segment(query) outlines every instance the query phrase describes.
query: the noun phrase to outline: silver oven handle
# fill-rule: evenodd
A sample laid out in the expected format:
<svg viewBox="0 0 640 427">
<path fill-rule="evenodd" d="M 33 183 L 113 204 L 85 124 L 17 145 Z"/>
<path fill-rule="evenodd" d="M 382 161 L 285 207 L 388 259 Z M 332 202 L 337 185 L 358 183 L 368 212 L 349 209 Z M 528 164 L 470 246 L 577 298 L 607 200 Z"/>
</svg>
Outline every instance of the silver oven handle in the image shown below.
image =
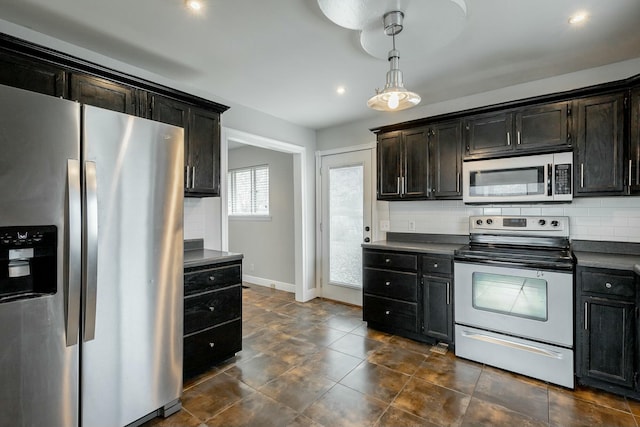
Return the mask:
<svg viewBox="0 0 640 427">
<path fill-rule="evenodd" d="M 88 160 L 85 164 L 85 215 L 83 224 L 84 228 L 84 236 L 83 267 L 84 274 L 83 281 L 84 309 L 84 326 L 83 331 L 84 341 L 89 341 L 95 338 L 96 318 L 97 288 L 98 233 L 98 217 L 96 163 Z"/>
<path fill-rule="evenodd" d="M 473 339 L 516 349 L 542 355 L 545 356 L 562 360 L 563 356 L 561 353 L 549 350 L 532 345 L 519 343 L 508 340 L 472 332 L 462 331 L 462 335 L 467 338 Z"/>
<path fill-rule="evenodd" d="M 66 223 L 65 250 L 67 251 L 66 280 L 67 305 L 65 322 L 66 332 L 66 346 L 76 345 L 78 341 L 80 310 L 81 278 L 81 226 L 82 222 L 81 211 L 80 161 L 73 159 L 68 159 L 67 166 L 67 211 L 65 217 Z"/>
</svg>

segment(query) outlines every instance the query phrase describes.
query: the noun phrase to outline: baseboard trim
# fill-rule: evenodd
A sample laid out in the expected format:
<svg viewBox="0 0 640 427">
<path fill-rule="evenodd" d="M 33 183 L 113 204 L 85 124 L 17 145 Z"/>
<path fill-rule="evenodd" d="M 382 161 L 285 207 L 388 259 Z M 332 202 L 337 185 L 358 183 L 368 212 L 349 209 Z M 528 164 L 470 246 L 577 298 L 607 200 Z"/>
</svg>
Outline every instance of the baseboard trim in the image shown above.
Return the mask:
<svg viewBox="0 0 640 427">
<path fill-rule="evenodd" d="M 289 283 L 281 282 L 270 279 L 252 276 L 243 274 L 243 281 L 253 284 L 266 287 L 271 288 L 275 287 L 275 289 L 284 291 L 292 293 L 295 293 L 295 285 Z"/>
</svg>

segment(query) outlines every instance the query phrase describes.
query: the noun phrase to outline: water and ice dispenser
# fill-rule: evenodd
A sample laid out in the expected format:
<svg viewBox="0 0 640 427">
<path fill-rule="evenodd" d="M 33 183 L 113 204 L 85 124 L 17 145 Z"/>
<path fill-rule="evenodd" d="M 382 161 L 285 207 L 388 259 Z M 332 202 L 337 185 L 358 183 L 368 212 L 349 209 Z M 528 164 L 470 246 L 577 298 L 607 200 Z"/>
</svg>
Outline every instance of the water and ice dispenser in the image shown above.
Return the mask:
<svg viewBox="0 0 640 427">
<path fill-rule="evenodd" d="M 0 303 L 25 298 L 31 298 L 55 293 L 57 288 L 57 226 L 14 226 L 12 227 L 0 227 Z"/>
</svg>

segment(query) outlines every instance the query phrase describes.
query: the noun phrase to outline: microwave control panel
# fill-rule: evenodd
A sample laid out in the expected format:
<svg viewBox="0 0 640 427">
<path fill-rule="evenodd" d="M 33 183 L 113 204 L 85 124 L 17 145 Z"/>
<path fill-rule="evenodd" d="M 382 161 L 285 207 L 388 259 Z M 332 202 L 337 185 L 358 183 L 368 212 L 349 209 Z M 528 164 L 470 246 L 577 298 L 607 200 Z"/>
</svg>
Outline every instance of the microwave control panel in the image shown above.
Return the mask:
<svg viewBox="0 0 640 427">
<path fill-rule="evenodd" d="M 555 183 L 554 194 L 559 195 L 572 193 L 571 186 L 572 188 L 571 168 L 571 164 L 556 164 L 554 168 L 555 170 Z"/>
</svg>

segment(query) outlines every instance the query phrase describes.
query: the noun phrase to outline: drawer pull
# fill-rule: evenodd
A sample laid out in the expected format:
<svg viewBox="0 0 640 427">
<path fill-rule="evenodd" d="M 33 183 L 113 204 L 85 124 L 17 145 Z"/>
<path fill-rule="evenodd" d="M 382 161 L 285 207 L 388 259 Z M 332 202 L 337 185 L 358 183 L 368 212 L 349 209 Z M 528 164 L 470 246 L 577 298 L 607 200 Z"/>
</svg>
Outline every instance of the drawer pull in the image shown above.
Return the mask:
<svg viewBox="0 0 640 427">
<path fill-rule="evenodd" d="M 208 307 L 209 311 L 213 312 L 215 309 L 215 307 L 214 306 L 210 306 Z"/>
<path fill-rule="evenodd" d="M 390 281 L 386 281 L 385 284 L 386 286 L 390 286 L 391 282 Z"/>
<path fill-rule="evenodd" d="M 391 261 L 391 259 L 387 258 L 385 259 L 385 263 L 390 263 Z"/>
<path fill-rule="evenodd" d="M 385 310 L 385 315 L 389 315 L 390 313 L 390 312 L 388 309 L 386 312 Z"/>
<path fill-rule="evenodd" d="M 215 345 L 215 343 L 211 342 L 209 344 L 210 348 L 213 348 Z"/>
<path fill-rule="evenodd" d="M 608 282 L 605 284 L 605 286 L 608 290 L 609 289 L 612 287 L 612 284 Z"/>
<path fill-rule="evenodd" d="M 214 282 L 215 280 L 215 276 L 212 275 L 208 277 L 209 281 Z"/>
<path fill-rule="evenodd" d="M 438 264 L 436 263 L 434 263 L 433 267 L 436 268 L 438 268 Z"/>
</svg>

